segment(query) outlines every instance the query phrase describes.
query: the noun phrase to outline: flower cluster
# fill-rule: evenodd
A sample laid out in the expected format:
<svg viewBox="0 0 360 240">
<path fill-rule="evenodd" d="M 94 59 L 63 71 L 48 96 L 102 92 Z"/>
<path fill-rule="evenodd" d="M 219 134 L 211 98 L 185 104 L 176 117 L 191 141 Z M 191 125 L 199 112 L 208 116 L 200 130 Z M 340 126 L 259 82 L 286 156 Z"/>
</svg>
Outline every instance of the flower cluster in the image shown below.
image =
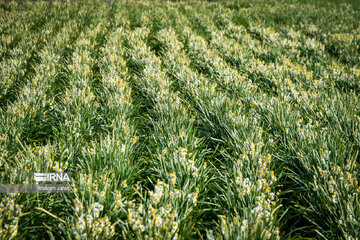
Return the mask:
<svg viewBox="0 0 360 240">
<path fill-rule="evenodd" d="M 75 239 L 110 239 L 114 236 L 115 232 L 115 227 L 106 216 L 104 217 L 100 217 L 103 210 L 103 204 L 96 202 L 92 204 L 85 210 L 83 204 L 77 199 L 74 200 L 75 210 L 75 214 L 77 217 L 74 224 L 72 229 Z"/>
<path fill-rule="evenodd" d="M 150 239 L 160 239 L 164 238 L 169 239 L 178 239 L 179 225 L 179 214 L 174 203 L 184 195 L 184 192 L 175 189 L 173 185 L 168 185 L 162 181 L 158 180 L 154 190 L 149 192 L 149 197 L 146 202 L 136 205 L 132 203 L 128 203 L 128 222 L 133 230 L 136 231 L 138 236 L 143 236 Z M 199 192 L 198 188 L 196 191 L 187 196 L 189 204 L 196 206 L 197 199 Z"/>
<path fill-rule="evenodd" d="M 1 239 L 13 239 L 17 236 L 18 232 L 18 225 L 21 215 L 22 217 L 22 211 L 21 213 L 22 206 L 15 203 L 16 200 L 19 195 L 20 194 L 9 194 L 7 195 L 6 195 L 1 198 L 0 207 L 0 235 Z"/>
</svg>

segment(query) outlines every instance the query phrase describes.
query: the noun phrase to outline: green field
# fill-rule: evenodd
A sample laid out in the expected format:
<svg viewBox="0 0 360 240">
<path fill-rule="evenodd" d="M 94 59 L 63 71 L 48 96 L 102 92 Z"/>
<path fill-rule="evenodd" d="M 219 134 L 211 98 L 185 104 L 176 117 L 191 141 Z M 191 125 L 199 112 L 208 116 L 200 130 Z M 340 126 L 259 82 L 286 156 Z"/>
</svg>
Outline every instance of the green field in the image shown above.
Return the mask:
<svg viewBox="0 0 360 240">
<path fill-rule="evenodd" d="M 360 239 L 360 5 L 358 1 L 310 1 L 300 0 L 278 1 L 271 0 L 206 2 L 110 2 L 97 0 L 64 2 L 0 2 L 0 184 L 35 184 L 32 173 L 71 172 L 72 193 L 0 193 L 0 239 L 273 239 Z"/>
</svg>

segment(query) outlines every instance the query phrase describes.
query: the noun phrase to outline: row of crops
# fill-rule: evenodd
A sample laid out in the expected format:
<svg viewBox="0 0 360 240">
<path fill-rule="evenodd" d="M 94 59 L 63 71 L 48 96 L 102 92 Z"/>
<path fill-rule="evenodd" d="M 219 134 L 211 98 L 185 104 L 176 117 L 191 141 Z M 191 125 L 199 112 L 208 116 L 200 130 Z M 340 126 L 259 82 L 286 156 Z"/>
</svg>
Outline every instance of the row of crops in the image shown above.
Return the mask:
<svg viewBox="0 0 360 240">
<path fill-rule="evenodd" d="M 228 2 L 116 2 L 94 1 L 54 2 L 0 2 L 0 76 L 0 184 L 33 184 L 32 172 L 72 172 L 72 193 L 36 194 L 0 194 L 0 239 L 305 239 L 360 239 L 360 27 L 360 6 L 354 2 L 258 1 Z"/>
</svg>

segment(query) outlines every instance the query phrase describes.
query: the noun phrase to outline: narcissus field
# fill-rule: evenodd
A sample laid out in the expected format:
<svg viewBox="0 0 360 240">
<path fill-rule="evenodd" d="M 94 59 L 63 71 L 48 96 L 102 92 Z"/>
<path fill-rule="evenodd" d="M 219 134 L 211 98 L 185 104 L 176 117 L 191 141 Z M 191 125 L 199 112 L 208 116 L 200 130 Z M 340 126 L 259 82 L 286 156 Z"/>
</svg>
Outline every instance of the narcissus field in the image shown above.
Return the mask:
<svg viewBox="0 0 360 240">
<path fill-rule="evenodd" d="M 202 2 L 110 2 L 104 1 L 36 2 L 0 2 L 0 184 L 35 184 L 31 173 L 70 172 L 72 193 L 0 193 L 0 239 L 278 239 L 360 239 L 360 6 L 358 1 L 250 0 L 244 1 Z"/>
</svg>

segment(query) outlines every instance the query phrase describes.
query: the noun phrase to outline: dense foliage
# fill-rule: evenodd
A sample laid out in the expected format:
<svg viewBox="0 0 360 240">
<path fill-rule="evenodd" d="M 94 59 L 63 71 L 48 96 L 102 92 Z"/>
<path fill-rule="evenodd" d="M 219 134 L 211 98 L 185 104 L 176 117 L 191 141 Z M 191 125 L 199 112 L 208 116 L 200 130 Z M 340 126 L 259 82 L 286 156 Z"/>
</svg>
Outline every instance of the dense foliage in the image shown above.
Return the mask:
<svg viewBox="0 0 360 240">
<path fill-rule="evenodd" d="M 357 2 L 248 0 L 232 2 L 117 2 L 95 1 L 51 2 L 0 2 L 0 183 L 35 183 L 28 173 L 37 172 L 72 172 L 72 193 L 40 194 L 0 194 L 0 239 L 280 239 L 296 238 L 337 239 L 360 239 L 360 100 L 360 7 Z"/>
</svg>

